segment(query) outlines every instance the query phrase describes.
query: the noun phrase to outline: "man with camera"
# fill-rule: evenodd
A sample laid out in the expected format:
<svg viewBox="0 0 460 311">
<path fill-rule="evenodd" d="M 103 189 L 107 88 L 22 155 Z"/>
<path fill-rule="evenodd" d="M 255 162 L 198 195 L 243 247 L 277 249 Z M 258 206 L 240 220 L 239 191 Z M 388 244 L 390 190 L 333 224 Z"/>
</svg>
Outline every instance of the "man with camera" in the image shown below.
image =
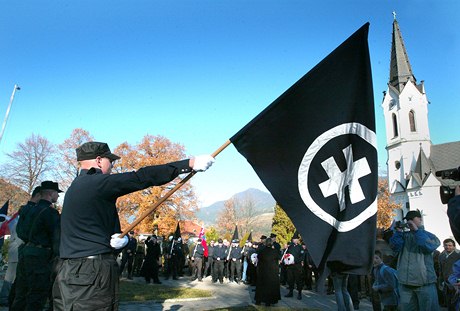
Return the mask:
<svg viewBox="0 0 460 311">
<path fill-rule="evenodd" d="M 432 254 L 435 249 L 440 246 L 440 241 L 435 235 L 425 230 L 423 225 L 421 212 L 417 210 L 413 210 L 408 212 L 404 218 L 407 222 L 395 226 L 394 233 L 390 240 L 390 246 L 394 251 L 399 253 L 397 269 L 398 274 L 401 310 L 439 310 L 436 285 L 437 277 L 435 273 Z"/>
</svg>

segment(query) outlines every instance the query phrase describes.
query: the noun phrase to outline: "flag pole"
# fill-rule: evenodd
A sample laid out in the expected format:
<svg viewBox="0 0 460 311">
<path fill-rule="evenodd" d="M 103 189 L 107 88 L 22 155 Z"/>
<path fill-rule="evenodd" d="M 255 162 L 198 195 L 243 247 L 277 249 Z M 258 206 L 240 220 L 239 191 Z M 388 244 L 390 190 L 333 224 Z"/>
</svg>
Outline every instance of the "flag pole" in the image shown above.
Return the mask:
<svg viewBox="0 0 460 311">
<path fill-rule="evenodd" d="M 172 189 L 162 197 L 151 207 L 146 211 L 139 217 L 131 223 L 129 227 L 123 231 L 120 237 L 123 237 L 149 215 L 157 209 L 159 205 L 160 205 L 164 202 L 173 194 L 179 189 L 198 172 L 192 171 L 183 179 Z M 228 139 L 224 144 L 211 154 L 214 158 L 215 157 L 228 146 L 232 143 Z"/>
<path fill-rule="evenodd" d="M 1 142 L 6 126 L 8 118 L 11 108 L 15 95 L 16 91 L 21 89 L 20 88 L 16 83 L 14 86 L 14 87 L 7 109 L 2 126 L 0 134 L 0 142 Z"/>
</svg>

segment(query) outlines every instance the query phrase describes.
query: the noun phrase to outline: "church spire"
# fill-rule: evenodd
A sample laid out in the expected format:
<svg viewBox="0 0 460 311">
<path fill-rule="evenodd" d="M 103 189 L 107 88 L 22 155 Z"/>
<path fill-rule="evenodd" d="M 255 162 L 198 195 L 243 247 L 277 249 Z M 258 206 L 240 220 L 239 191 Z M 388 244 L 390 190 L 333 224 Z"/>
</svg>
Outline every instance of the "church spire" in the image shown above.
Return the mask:
<svg viewBox="0 0 460 311">
<path fill-rule="evenodd" d="M 390 68 L 390 75 L 389 84 L 401 92 L 408 80 L 412 81 L 413 83 L 417 82 L 413 74 L 406 50 L 396 17 L 396 13 L 392 12 L 394 16 L 393 27 Z"/>
</svg>

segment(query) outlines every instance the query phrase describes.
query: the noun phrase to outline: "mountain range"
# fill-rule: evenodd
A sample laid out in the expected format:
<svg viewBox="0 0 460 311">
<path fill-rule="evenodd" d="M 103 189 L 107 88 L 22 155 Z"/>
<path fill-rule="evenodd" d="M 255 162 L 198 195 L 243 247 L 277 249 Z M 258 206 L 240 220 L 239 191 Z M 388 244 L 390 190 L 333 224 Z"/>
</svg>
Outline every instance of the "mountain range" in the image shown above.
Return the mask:
<svg viewBox="0 0 460 311">
<path fill-rule="evenodd" d="M 242 192 L 233 195 L 230 199 L 234 199 L 240 202 L 244 202 L 246 200 L 251 200 L 254 204 L 255 215 L 261 215 L 267 213 L 274 213 L 274 208 L 276 203 L 273 197 L 268 193 L 254 188 L 250 188 Z M 207 225 L 214 225 L 219 214 L 224 208 L 225 201 L 219 201 L 207 206 L 202 208 L 196 213 L 196 217 Z"/>
</svg>

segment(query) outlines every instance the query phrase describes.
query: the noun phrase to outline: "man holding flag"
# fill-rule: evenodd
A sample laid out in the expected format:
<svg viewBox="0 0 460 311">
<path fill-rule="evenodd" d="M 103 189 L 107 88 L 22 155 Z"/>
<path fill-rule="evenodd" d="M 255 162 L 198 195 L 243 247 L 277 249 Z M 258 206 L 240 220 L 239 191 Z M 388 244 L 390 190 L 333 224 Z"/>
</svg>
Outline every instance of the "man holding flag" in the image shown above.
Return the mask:
<svg viewBox="0 0 460 311">
<path fill-rule="evenodd" d="M 127 237 L 120 238 L 121 227 L 116 208 L 117 197 L 153 186 L 168 183 L 180 174 L 195 171 L 205 171 L 213 164 L 214 158 L 208 155 L 200 156 L 190 159 L 154 166 L 146 166 L 136 171 L 116 174 L 111 175 L 113 162 L 121 158 L 112 153 L 107 143 L 97 142 L 86 142 L 76 149 L 77 158 L 81 168 L 79 174 L 68 189 L 65 196 L 62 213 L 62 230 L 60 248 L 60 255 L 63 263 L 53 287 L 54 306 L 55 310 L 72 310 L 76 308 L 83 310 L 94 310 L 99 309 L 118 310 L 118 291 L 119 287 L 118 272 L 118 266 L 113 253 L 115 249 L 121 249 L 126 245 Z"/>
</svg>

